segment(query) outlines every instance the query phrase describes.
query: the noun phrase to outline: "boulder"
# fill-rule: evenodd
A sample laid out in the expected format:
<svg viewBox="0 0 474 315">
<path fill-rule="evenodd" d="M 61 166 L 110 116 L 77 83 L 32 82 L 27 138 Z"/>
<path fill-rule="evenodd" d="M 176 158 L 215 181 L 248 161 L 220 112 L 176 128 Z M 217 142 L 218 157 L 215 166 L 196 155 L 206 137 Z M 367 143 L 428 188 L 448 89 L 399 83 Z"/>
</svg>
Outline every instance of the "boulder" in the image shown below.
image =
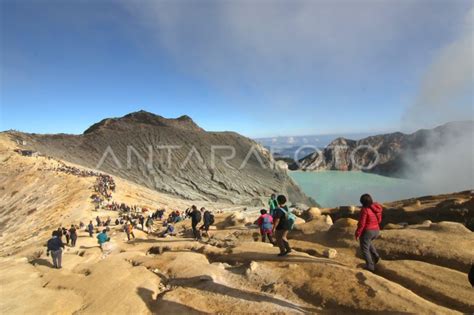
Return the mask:
<svg viewBox="0 0 474 315">
<path fill-rule="evenodd" d="M 305 205 L 307 204 L 301 203 L 296 203 L 292 206 L 295 208 L 300 210 L 305 211 L 309 209 L 309 206 Z"/>
<path fill-rule="evenodd" d="M 235 212 L 227 218 L 230 225 L 234 226 L 239 225 L 244 225 L 248 223 L 250 223 L 249 222 L 246 216 L 241 212 Z"/>
<path fill-rule="evenodd" d="M 320 217 L 321 215 L 321 210 L 319 208 L 315 207 L 312 207 L 307 210 L 307 214 L 308 220 L 312 220 Z"/>
<path fill-rule="evenodd" d="M 337 251 L 334 249 L 330 248 L 323 250 L 323 254 L 326 258 L 333 259 L 337 256 Z"/>
<path fill-rule="evenodd" d="M 402 226 L 398 224 L 389 223 L 387 224 L 382 228 L 385 230 L 390 230 L 403 229 L 403 227 Z"/>
<path fill-rule="evenodd" d="M 462 234 L 471 234 L 472 232 L 462 224 L 461 223 L 445 221 L 444 221 L 437 223 L 433 223 L 430 225 L 430 229 L 436 231 L 453 233 Z"/>
<path fill-rule="evenodd" d="M 303 219 L 299 217 L 297 217 L 295 223 L 295 225 L 300 225 L 305 223 L 307 222 Z"/>
<path fill-rule="evenodd" d="M 358 223 L 359 222 L 355 220 L 350 218 L 341 218 L 337 220 L 336 221 L 331 228 L 331 230 L 343 229 L 350 228 L 356 228 Z"/>
<path fill-rule="evenodd" d="M 351 206 L 341 206 L 340 205 L 339 210 L 342 215 L 351 215 L 355 213 L 357 209 L 357 207 L 353 205 L 349 205 Z"/>
<path fill-rule="evenodd" d="M 327 225 L 331 225 L 331 226 L 333 225 L 333 221 L 330 215 L 324 215 L 324 221 Z"/>
</svg>

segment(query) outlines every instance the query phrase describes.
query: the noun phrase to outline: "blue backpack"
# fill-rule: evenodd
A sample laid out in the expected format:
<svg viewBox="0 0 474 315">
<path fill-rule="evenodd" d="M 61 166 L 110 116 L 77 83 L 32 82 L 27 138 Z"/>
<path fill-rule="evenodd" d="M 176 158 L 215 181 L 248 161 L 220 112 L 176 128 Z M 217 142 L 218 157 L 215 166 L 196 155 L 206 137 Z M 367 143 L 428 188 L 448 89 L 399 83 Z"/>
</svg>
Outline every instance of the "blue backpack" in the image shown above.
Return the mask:
<svg viewBox="0 0 474 315">
<path fill-rule="evenodd" d="M 270 217 L 269 215 L 265 215 L 263 218 L 262 225 L 262 229 L 267 230 L 271 230 L 272 228 L 272 222 L 270 221 Z"/>
<path fill-rule="evenodd" d="M 289 211 L 284 208 L 279 208 L 285 213 L 285 217 L 288 231 L 289 230 L 292 230 L 294 227 L 296 219 L 296 217 L 293 213 Z"/>
</svg>

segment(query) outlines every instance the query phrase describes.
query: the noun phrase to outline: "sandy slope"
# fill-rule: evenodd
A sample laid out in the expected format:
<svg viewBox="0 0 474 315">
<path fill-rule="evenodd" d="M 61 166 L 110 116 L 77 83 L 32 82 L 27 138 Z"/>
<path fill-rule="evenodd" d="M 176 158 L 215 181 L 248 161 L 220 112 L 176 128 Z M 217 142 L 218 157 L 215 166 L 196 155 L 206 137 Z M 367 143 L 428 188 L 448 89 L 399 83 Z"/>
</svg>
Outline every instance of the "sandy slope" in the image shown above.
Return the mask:
<svg viewBox="0 0 474 315">
<path fill-rule="evenodd" d="M 163 239 L 136 230 L 137 240 L 128 242 L 120 227 L 112 227 L 110 251 L 106 257 L 102 254 L 95 240 L 81 230 L 76 248 L 66 247 L 62 270 L 52 269 L 50 259 L 45 254 L 44 244 L 53 227 L 86 221 L 98 215 L 115 217 L 116 213 L 111 211 L 94 212 L 90 197 L 94 178 L 82 178 L 46 170 L 58 162 L 41 157 L 35 158 L 22 157 L 12 152 L 13 144 L 0 136 L 1 224 L 0 251 L 0 314 L 142 314 L 159 313 L 182 314 L 207 313 L 255 313 L 396 312 L 443 314 L 459 312 L 474 312 L 474 291 L 468 284 L 464 268 L 474 261 L 472 232 L 452 223 L 416 225 L 403 229 L 384 230 L 376 244 L 385 258 L 374 275 L 361 268 L 362 260 L 356 252 L 357 245 L 352 239 L 355 223 L 349 219 L 340 219 L 331 228 L 321 216 L 303 225 L 292 234 L 293 253 L 284 258 L 276 257 L 277 248 L 256 241 L 258 231 L 248 224 L 256 218 L 249 211 L 238 214 L 225 213 L 215 216 L 218 229 L 212 232 L 212 238 L 201 243 L 190 240 L 190 221 L 176 224 L 180 236 Z M 116 178 L 117 188 L 114 200 L 153 208 L 184 209 L 192 202 L 168 196 Z M 195 202 L 199 206 L 231 210 L 229 205 Z M 323 252 L 333 247 L 338 253 L 335 259 L 324 258 Z"/>
</svg>

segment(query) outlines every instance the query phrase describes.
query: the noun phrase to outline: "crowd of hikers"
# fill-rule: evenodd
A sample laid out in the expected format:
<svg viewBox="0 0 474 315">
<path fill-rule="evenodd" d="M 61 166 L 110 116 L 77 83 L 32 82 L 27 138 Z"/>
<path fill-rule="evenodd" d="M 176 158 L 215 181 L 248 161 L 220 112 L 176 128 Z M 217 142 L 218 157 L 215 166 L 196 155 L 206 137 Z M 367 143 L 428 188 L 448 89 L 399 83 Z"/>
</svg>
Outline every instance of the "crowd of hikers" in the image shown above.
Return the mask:
<svg viewBox="0 0 474 315">
<path fill-rule="evenodd" d="M 92 219 L 84 229 L 92 238 L 96 230 L 103 229 L 96 236 L 99 247 L 104 254 L 104 245 L 111 240 L 108 234 L 111 225 L 120 226 L 129 241 L 135 238 L 134 229 L 139 228 L 144 232 L 149 234 L 154 232 L 154 221 L 160 221 L 163 229 L 155 234 L 159 237 L 166 237 L 170 235 L 176 235 L 174 224 L 187 219 L 191 220 L 192 233 L 194 240 L 201 241 L 203 235 L 210 238 L 209 229 L 215 222 L 214 214 L 203 207 L 199 209 L 194 205 L 182 212 L 178 210 L 171 211 L 166 219 L 164 215 L 166 210 L 158 208 L 155 212 L 147 214 L 126 212 L 114 221 L 109 217 L 104 221 L 97 215 L 94 226 Z M 259 228 L 262 242 L 268 241 L 279 248 L 278 256 L 286 256 L 292 251 L 288 238 L 288 234 L 294 227 L 296 217 L 287 207 L 287 198 L 283 195 L 277 195 L 272 194 L 268 202 L 268 209 L 261 209 L 259 218 L 254 222 Z M 360 244 L 360 249 L 365 262 L 365 269 L 374 273 L 377 264 L 381 258 L 372 242 L 379 236 L 383 209 L 381 205 L 375 202 L 369 194 L 363 194 L 360 198 L 361 208 L 357 228 L 355 232 L 355 238 Z M 52 237 L 47 243 L 47 255 L 51 254 L 54 268 L 62 268 L 62 251 L 67 245 L 75 248 L 79 230 L 85 227 L 82 221 L 78 226 L 72 224 L 70 228 L 60 227 L 52 233 Z M 469 272 L 469 280 L 474 287 L 474 265 Z M 64 236 L 66 243 L 62 242 Z"/>
<path fill-rule="evenodd" d="M 64 173 L 80 177 L 96 177 L 100 176 L 100 173 L 88 170 L 79 169 L 79 168 L 67 165 L 63 163 L 59 163 L 61 165 L 53 169 L 55 171 Z"/>
<path fill-rule="evenodd" d="M 97 177 L 94 187 L 95 192 L 97 193 L 104 198 L 108 200 L 112 199 L 112 192 L 115 192 L 115 183 L 113 177 L 109 175 L 103 174 L 99 174 Z"/>
</svg>

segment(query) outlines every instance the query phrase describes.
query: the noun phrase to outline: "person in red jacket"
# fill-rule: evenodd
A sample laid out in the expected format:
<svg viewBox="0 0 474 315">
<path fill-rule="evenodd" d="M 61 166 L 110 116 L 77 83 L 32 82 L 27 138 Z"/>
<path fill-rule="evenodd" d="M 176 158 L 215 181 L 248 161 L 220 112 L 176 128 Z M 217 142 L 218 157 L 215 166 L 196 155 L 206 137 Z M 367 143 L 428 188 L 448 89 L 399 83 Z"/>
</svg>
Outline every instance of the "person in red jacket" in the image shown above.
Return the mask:
<svg viewBox="0 0 474 315">
<path fill-rule="evenodd" d="M 375 264 L 377 264 L 380 259 L 380 257 L 372 243 L 372 241 L 378 237 L 380 228 L 379 225 L 382 220 L 382 211 L 383 209 L 381 205 L 373 202 L 372 197 L 368 194 L 361 195 L 360 201 L 362 205 L 357 229 L 355 233 L 355 239 L 360 241 L 360 245 L 363 256 L 366 262 L 366 269 L 370 271 L 375 271 Z"/>
</svg>

